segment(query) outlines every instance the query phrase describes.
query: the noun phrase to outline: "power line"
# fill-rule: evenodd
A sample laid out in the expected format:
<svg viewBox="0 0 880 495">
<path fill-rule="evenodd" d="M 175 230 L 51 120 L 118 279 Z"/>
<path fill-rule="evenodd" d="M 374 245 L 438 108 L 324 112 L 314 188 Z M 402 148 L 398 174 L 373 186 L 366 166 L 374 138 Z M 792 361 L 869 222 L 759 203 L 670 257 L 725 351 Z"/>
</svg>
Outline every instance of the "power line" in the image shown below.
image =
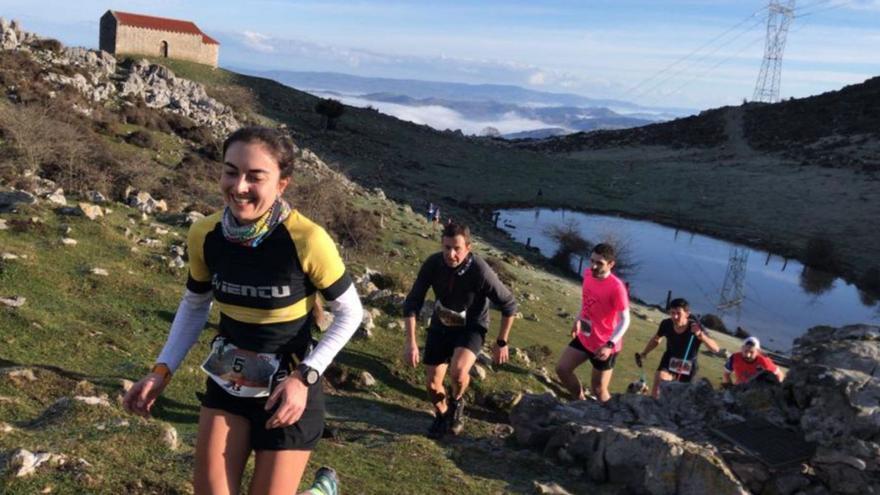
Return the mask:
<svg viewBox="0 0 880 495">
<path fill-rule="evenodd" d="M 674 90 L 662 96 L 667 96 L 676 94 L 690 84 L 716 69 L 720 66 L 734 59 L 750 48 L 754 47 L 755 45 L 764 40 L 764 34 L 758 37 L 753 39 L 739 50 L 733 54 L 718 62 L 710 67 L 688 79 Z M 656 95 L 652 101 L 654 101 L 661 95 Z"/>
<path fill-rule="evenodd" d="M 764 19 L 760 19 L 759 21 L 749 26 L 746 30 L 739 33 L 733 38 L 697 59 L 694 63 L 702 62 L 722 49 L 731 44 L 745 34 L 764 23 Z M 640 92 L 636 95 L 634 97 L 644 96 L 658 89 L 673 78 L 692 68 L 690 67 L 685 67 L 671 74 L 650 88 Z M 713 68 L 717 66 L 721 64 L 716 64 Z M 729 60 L 728 58 L 723 61 Z"/>
<path fill-rule="evenodd" d="M 753 19 L 758 14 L 766 10 L 766 7 L 762 7 L 723 32 L 686 55 L 676 60 L 670 64 L 634 85 L 625 91 L 622 96 L 630 95 L 638 88 L 646 84 L 690 58 L 711 45 L 739 27 Z M 763 17 L 761 21 L 763 24 Z M 747 31 L 751 29 L 750 26 Z"/>
<path fill-rule="evenodd" d="M 851 2 L 845 1 L 838 4 L 834 4 L 827 7 L 805 12 L 800 14 L 797 14 L 793 17 L 800 18 L 816 14 L 817 13 L 824 12 L 837 9 L 846 6 Z"/>
</svg>

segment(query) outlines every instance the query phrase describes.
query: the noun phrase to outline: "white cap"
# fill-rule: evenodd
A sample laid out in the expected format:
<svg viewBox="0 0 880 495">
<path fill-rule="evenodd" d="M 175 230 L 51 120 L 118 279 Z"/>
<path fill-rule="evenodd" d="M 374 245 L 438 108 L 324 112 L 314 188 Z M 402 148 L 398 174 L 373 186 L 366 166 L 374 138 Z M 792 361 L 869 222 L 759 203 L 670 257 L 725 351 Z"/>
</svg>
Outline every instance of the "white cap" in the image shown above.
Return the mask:
<svg viewBox="0 0 880 495">
<path fill-rule="evenodd" d="M 751 346 L 758 350 L 762 349 L 761 348 L 760 342 L 758 338 L 753 336 L 750 336 L 744 340 L 742 345 L 745 346 Z"/>
</svg>

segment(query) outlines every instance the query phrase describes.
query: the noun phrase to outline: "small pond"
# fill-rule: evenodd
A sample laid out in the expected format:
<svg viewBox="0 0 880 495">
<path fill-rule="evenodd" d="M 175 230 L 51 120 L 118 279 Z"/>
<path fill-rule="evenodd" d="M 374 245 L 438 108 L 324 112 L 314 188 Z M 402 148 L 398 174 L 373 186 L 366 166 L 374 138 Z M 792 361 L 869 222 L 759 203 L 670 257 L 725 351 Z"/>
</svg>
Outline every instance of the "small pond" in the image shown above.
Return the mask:
<svg viewBox="0 0 880 495">
<path fill-rule="evenodd" d="M 558 250 L 558 243 L 552 233 L 554 229 L 574 229 L 585 239 L 593 243 L 611 239 L 623 246 L 621 261 L 624 271 L 618 275 L 630 286 L 632 296 L 650 304 L 665 305 L 668 290 L 673 296 L 689 299 L 693 313 L 719 315 L 730 330 L 740 326 L 760 338 L 768 348 L 784 351 L 790 349 L 794 339 L 813 326 L 823 324 L 837 326 L 855 323 L 880 323 L 880 302 L 835 275 L 808 268 L 794 260 L 710 237 L 679 230 L 651 222 L 562 210 L 534 208 L 499 210 L 498 226 L 519 242 L 528 243 L 550 258 Z M 571 263 L 573 270 L 578 270 L 580 256 L 572 256 Z"/>
</svg>

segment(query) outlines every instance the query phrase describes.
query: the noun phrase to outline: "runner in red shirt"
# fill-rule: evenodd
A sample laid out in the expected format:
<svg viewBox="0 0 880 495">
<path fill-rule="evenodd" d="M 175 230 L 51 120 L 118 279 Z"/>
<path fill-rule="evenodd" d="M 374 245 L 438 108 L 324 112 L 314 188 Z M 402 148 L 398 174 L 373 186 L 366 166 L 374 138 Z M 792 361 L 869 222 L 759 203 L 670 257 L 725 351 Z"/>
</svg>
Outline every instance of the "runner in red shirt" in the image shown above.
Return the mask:
<svg viewBox="0 0 880 495">
<path fill-rule="evenodd" d="M 786 375 L 771 359 L 760 352 L 760 341 L 755 337 L 749 337 L 743 341 L 741 351 L 734 354 L 729 358 L 724 367 L 724 371 L 721 385 L 734 383 L 738 384 L 748 382 L 764 371 L 772 373 L 781 383 Z M 731 381 L 731 375 L 735 377 L 735 381 Z"/>
<path fill-rule="evenodd" d="M 603 403 L 611 398 L 608 389 L 617 355 L 621 349 L 623 336 L 628 328 L 630 322 L 628 294 L 624 283 L 610 272 L 616 263 L 616 253 L 611 245 L 602 243 L 595 246 L 590 256 L 590 269 L 584 273 L 582 296 L 582 305 L 579 317 L 574 323 L 571 331 L 572 339 L 568 347 L 564 349 L 556 368 L 557 374 L 574 399 L 583 400 L 585 396 L 582 386 L 574 371 L 579 366 L 589 360 L 593 367 L 591 379 L 591 391 Z"/>
</svg>

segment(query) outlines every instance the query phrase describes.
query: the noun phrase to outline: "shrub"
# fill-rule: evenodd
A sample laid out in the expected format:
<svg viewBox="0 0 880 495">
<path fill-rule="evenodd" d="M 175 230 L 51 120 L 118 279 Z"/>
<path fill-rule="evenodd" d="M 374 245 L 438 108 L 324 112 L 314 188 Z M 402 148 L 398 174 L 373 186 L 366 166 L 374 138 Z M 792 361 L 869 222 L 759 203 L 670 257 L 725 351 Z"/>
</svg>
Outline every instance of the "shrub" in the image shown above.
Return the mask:
<svg viewBox="0 0 880 495">
<path fill-rule="evenodd" d="M 808 239 L 804 257 L 804 264 L 810 267 L 822 270 L 829 271 L 836 269 L 837 263 L 833 245 L 829 238 L 822 236 L 816 236 Z"/>
<path fill-rule="evenodd" d="M 320 99 L 315 106 L 315 112 L 323 116 L 325 124 L 325 129 L 332 130 L 336 128 L 336 120 L 345 113 L 345 106 L 337 100 L 333 99 Z"/>
<path fill-rule="evenodd" d="M 31 43 L 32 47 L 38 50 L 48 50 L 54 52 L 60 52 L 63 46 L 61 42 L 55 39 L 47 38 L 45 39 L 39 39 Z"/>
<path fill-rule="evenodd" d="M 379 237 L 380 228 L 378 218 L 369 211 L 356 208 L 340 183 L 331 177 L 321 179 L 296 181 L 288 189 L 288 196 L 292 199 L 291 203 L 311 219 L 321 225 L 333 234 L 341 245 L 357 250 L 366 251 L 372 248 Z"/>
<path fill-rule="evenodd" d="M 130 144 L 143 148 L 146 148 L 152 150 L 158 150 L 159 146 L 159 143 L 151 133 L 141 130 L 137 130 L 126 136 L 126 141 Z"/>
</svg>

